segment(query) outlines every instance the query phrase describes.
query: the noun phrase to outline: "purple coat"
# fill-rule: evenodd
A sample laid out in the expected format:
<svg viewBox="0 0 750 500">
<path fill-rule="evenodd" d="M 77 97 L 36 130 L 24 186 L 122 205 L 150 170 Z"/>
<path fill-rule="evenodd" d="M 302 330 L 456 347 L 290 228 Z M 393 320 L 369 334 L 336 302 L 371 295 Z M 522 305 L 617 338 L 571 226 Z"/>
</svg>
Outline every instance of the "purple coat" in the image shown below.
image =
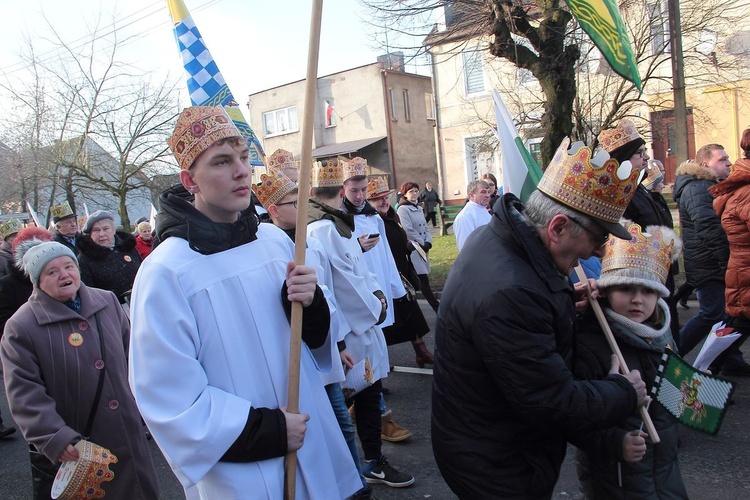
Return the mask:
<svg viewBox="0 0 750 500">
<path fill-rule="evenodd" d="M 0 346 L 5 386 L 11 412 L 25 438 L 54 463 L 68 445 L 81 439 L 91 410 L 101 369 L 106 370 L 100 401 L 92 427 L 90 440 L 107 448 L 118 457 L 118 462 L 110 465 L 115 477 L 113 481 L 102 483 L 107 499 L 158 499 L 157 479 L 138 410 L 128 384 L 127 355 L 130 331 L 129 322 L 113 292 L 88 287 L 82 283 L 79 292 L 82 308 L 81 315 L 36 287 L 27 302 L 8 320 Z M 106 348 L 106 366 L 102 366 L 100 345 L 95 314 L 99 316 Z M 80 334 L 81 342 L 70 335 L 74 333 Z"/>
</svg>

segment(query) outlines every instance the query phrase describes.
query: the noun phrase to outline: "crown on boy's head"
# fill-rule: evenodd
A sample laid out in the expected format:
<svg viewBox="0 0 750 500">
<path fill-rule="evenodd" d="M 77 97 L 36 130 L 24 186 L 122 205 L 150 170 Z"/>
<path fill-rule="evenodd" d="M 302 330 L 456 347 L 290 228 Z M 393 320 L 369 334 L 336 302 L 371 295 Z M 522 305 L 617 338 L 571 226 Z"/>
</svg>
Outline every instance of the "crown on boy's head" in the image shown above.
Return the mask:
<svg viewBox="0 0 750 500">
<path fill-rule="evenodd" d="M 607 153 L 602 151 L 592 158 L 592 151 L 581 142 L 576 142 L 568 149 L 571 139 L 565 138 L 557 150 L 551 162 L 544 173 L 538 187 L 540 191 L 575 210 L 594 218 L 600 225 L 616 236 L 627 239 L 631 235 L 618 223 L 635 192 L 637 181 L 640 171 L 633 169 L 629 161 L 619 164 L 617 160 L 610 158 Z"/>
<path fill-rule="evenodd" d="M 286 169 L 299 169 L 299 161 L 294 159 L 294 155 L 290 152 L 282 149 L 277 149 L 268 157 L 266 166 L 269 173 Z"/>
<path fill-rule="evenodd" d="M 286 196 L 298 188 L 297 184 L 295 183 L 281 171 L 277 171 L 269 174 L 262 174 L 260 183 L 252 186 L 253 192 L 266 210 L 270 205 L 278 203 Z"/>
<path fill-rule="evenodd" d="M 184 109 L 178 119 L 173 135 L 167 139 L 168 144 L 179 164 L 182 169 L 189 169 L 198 156 L 219 140 L 234 137 L 241 137 L 240 133 L 223 107 L 195 106 Z"/>
<path fill-rule="evenodd" d="M 343 173 L 343 182 L 355 176 L 367 176 L 368 174 L 367 160 L 363 158 L 359 157 L 348 159 L 339 156 L 338 161 L 339 165 L 341 165 Z"/>
<path fill-rule="evenodd" d="M 316 161 L 313 165 L 311 176 L 311 188 L 326 187 L 341 187 L 344 180 L 342 168 L 340 164 L 336 164 L 331 160 L 324 162 Z"/>
</svg>

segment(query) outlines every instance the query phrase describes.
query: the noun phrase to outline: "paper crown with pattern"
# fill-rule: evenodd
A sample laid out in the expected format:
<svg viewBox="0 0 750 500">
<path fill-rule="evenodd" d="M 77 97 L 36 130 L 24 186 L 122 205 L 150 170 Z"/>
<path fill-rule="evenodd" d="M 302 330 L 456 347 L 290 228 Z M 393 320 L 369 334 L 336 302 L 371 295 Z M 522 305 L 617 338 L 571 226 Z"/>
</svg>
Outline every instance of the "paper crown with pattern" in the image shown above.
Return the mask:
<svg viewBox="0 0 750 500">
<path fill-rule="evenodd" d="M 645 169 L 646 173 L 646 178 L 641 182 L 648 190 L 652 190 L 655 186 L 664 181 L 664 177 L 659 168 L 652 162 L 648 162 L 648 164 Z"/>
<path fill-rule="evenodd" d="M 627 119 L 622 119 L 614 129 L 610 129 L 602 130 L 598 137 L 598 141 L 602 148 L 609 153 L 622 146 L 630 142 L 641 138 L 641 137 L 634 123 Z"/>
<path fill-rule="evenodd" d="M 336 164 L 331 160 L 323 162 L 317 161 L 313 164 L 311 175 L 311 188 L 326 187 L 341 187 L 344 179 L 341 164 Z"/>
<path fill-rule="evenodd" d="M 19 219 L 15 218 L 11 218 L 1 224 L 0 225 L 0 235 L 2 238 L 6 238 L 21 231 L 24 227 L 23 223 Z"/>
<path fill-rule="evenodd" d="M 360 157 L 350 158 L 338 157 L 338 164 L 342 167 L 343 177 L 343 182 L 355 176 L 368 176 L 368 171 L 367 160 Z"/>
<path fill-rule="evenodd" d="M 71 217 L 76 217 L 68 202 L 64 201 L 59 204 L 55 205 L 50 208 L 50 213 L 53 218 L 53 222 L 56 223 L 64 219 Z"/>
<path fill-rule="evenodd" d="M 271 173 L 287 169 L 292 169 L 297 170 L 299 167 L 299 161 L 294 159 L 294 155 L 290 152 L 282 149 L 277 149 L 268 157 L 266 165 L 268 172 Z"/>
<path fill-rule="evenodd" d="M 558 148 L 551 162 L 544 173 L 538 187 L 540 191 L 573 209 L 591 217 L 601 226 L 616 236 L 627 239 L 631 235 L 618 223 L 635 192 L 640 171 L 633 168 L 628 160 L 621 164 L 615 159 L 609 158 L 608 153 L 601 151 L 592 159 L 592 151 L 580 141 L 570 145 L 570 138 L 565 138 Z"/>
<path fill-rule="evenodd" d="M 387 181 L 384 177 L 378 176 L 373 176 L 369 181 L 367 186 L 367 190 L 366 199 L 373 199 L 392 194 L 396 190 L 389 188 Z"/>
<path fill-rule="evenodd" d="M 195 106 L 184 109 L 178 119 L 173 135 L 167 139 L 168 144 L 179 164 L 181 169 L 189 169 L 198 156 L 209 148 L 217 141 L 232 137 L 241 137 L 240 133 L 223 107 Z"/>
<path fill-rule="evenodd" d="M 621 285 L 640 285 L 658 291 L 662 297 L 667 297 L 669 293 L 668 289 L 664 286 L 670 269 L 671 263 L 677 259 L 682 249 L 682 242 L 672 229 L 662 226 L 648 226 L 645 233 L 639 225 L 630 221 L 622 221 L 632 238 L 628 240 L 613 238 L 607 242 L 605 254 L 602 261 L 602 270 L 598 283 L 600 288 Z"/>
<path fill-rule="evenodd" d="M 82 440 L 74 446 L 79 452 L 79 460 L 64 462 L 56 475 L 52 488 L 52 497 L 62 500 L 96 499 L 105 497 L 105 493 L 101 488 L 102 483 L 114 480 L 114 474 L 109 467 L 111 463 L 118 463 L 118 458 L 107 449 L 87 440 Z"/>
<path fill-rule="evenodd" d="M 262 174 L 260 183 L 252 186 L 253 191 L 264 208 L 268 209 L 268 207 L 281 201 L 287 195 L 298 189 L 298 185 L 281 171 L 274 171 L 267 174 Z"/>
</svg>

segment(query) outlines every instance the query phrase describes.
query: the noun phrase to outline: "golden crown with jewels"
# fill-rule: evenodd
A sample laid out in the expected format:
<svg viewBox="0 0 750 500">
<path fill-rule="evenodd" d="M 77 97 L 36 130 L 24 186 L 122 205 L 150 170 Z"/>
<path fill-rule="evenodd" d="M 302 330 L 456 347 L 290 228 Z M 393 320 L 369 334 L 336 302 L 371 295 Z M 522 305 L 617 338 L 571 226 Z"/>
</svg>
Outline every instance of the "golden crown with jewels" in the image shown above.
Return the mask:
<svg viewBox="0 0 750 500">
<path fill-rule="evenodd" d="M 347 158 L 339 157 L 338 162 L 342 167 L 344 181 L 356 176 L 368 176 L 368 171 L 367 161 L 363 158 L 359 157 L 348 159 Z"/>
<path fill-rule="evenodd" d="M 277 149 L 268 157 L 266 166 L 269 173 L 286 169 L 293 169 L 297 170 L 299 167 L 299 161 L 294 159 L 294 155 L 290 152 L 283 149 Z"/>
<path fill-rule="evenodd" d="M 598 141 L 602 148 L 609 153 L 622 146 L 628 143 L 641 138 L 641 137 L 634 123 L 628 119 L 624 119 L 619 122 L 618 126 L 613 129 L 608 129 L 601 131 L 598 137 Z"/>
<path fill-rule="evenodd" d="M 183 110 L 178 119 L 173 135 L 167 139 L 168 144 L 179 164 L 181 169 L 189 169 L 198 156 L 208 149 L 219 140 L 234 137 L 241 137 L 240 133 L 223 107 L 193 106 Z"/>
<path fill-rule="evenodd" d="M 341 187 L 344 179 L 341 164 L 336 164 L 331 160 L 323 162 L 317 161 L 313 164 L 311 175 L 311 188 L 326 187 Z"/>
<path fill-rule="evenodd" d="M 0 235 L 2 238 L 6 238 L 21 231 L 24 227 L 23 223 L 19 219 L 15 218 L 11 218 L 1 224 L 0 225 Z"/>
<path fill-rule="evenodd" d="M 636 190 L 639 171 L 632 168 L 629 160 L 620 164 L 603 151 L 592 158 L 592 151 L 581 142 L 573 143 L 569 150 L 570 138 L 565 138 L 557 150 L 551 162 L 547 168 L 538 186 L 539 190 L 558 201 L 582 213 L 609 223 L 618 223 Z"/>
<path fill-rule="evenodd" d="M 297 184 L 294 182 L 281 171 L 277 171 L 269 174 L 262 174 L 260 183 L 251 187 L 253 191 L 264 208 L 268 209 L 268 207 L 281 201 L 284 197 L 293 192 L 298 188 Z"/>
</svg>

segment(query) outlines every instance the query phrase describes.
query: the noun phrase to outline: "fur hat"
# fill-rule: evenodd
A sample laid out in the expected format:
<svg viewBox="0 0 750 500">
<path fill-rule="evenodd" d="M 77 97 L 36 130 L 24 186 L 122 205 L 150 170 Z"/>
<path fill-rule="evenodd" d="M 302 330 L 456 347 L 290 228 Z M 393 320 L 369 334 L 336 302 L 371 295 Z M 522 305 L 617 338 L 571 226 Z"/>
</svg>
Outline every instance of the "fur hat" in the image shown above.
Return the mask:
<svg viewBox="0 0 750 500">
<path fill-rule="evenodd" d="M 22 259 L 24 271 L 30 278 L 34 287 L 38 287 L 39 283 L 39 278 L 45 266 L 51 261 L 59 257 L 68 256 L 79 266 L 78 262 L 72 250 L 63 244 L 56 242 L 43 242 L 37 239 L 34 239 L 20 245 L 17 249 L 17 253 L 24 246 Z"/>
<path fill-rule="evenodd" d="M 671 263 L 678 258 L 682 250 L 682 241 L 671 228 L 660 226 L 648 226 L 644 233 L 639 225 L 624 219 L 622 223 L 633 237 L 629 240 L 613 238 L 607 242 L 606 252 L 602 262 L 602 271 L 598 282 L 600 289 L 621 285 L 639 285 L 657 291 L 661 297 L 669 297 L 669 290 L 664 286 L 670 269 Z"/>
<path fill-rule="evenodd" d="M 112 212 L 105 210 L 98 210 L 91 214 L 88 218 L 83 229 L 83 233 L 89 235 L 93 225 L 98 221 L 106 219 L 111 220 L 114 225 L 115 220 L 115 216 Z"/>
</svg>

